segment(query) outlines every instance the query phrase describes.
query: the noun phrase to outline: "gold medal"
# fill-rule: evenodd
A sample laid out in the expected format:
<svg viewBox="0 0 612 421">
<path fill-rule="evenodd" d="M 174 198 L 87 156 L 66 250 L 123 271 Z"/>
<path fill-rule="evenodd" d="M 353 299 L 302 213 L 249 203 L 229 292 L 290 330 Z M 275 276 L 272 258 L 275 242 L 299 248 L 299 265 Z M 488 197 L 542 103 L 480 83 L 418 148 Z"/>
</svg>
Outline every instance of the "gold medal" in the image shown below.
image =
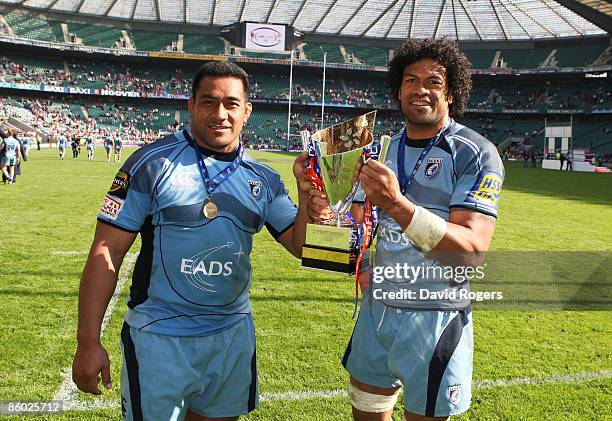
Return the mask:
<svg viewBox="0 0 612 421">
<path fill-rule="evenodd" d="M 216 205 L 211 201 L 209 200 L 205 205 L 203 209 L 203 213 L 206 218 L 209 219 L 214 219 L 218 214 L 218 209 Z"/>
</svg>

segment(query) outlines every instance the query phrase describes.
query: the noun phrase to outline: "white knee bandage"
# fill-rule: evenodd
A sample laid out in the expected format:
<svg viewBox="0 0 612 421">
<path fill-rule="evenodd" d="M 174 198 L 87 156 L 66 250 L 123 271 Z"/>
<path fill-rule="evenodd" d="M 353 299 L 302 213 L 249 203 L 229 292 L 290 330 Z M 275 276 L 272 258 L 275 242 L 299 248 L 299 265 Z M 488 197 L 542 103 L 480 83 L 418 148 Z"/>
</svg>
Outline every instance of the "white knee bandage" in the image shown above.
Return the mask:
<svg viewBox="0 0 612 421">
<path fill-rule="evenodd" d="M 399 394 L 399 390 L 391 396 L 372 394 L 361 390 L 349 383 L 348 390 L 348 394 L 351 400 L 352 406 L 358 410 L 371 413 L 380 413 L 393 410 Z"/>
<path fill-rule="evenodd" d="M 447 228 L 447 224 L 445 220 L 431 212 L 419 206 L 416 206 L 412 220 L 406 229 L 405 232 L 419 248 L 426 252 L 431 251 L 440 241 L 444 237 Z"/>
</svg>

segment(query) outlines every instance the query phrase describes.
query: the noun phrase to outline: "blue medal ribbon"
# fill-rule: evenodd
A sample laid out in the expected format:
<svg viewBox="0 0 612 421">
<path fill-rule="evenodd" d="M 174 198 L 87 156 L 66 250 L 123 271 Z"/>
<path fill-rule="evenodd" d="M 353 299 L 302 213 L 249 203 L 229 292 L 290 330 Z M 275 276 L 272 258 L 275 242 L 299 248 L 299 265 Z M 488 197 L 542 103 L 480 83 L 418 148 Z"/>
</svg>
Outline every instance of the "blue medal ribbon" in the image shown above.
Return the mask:
<svg viewBox="0 0 612 421">
<path fill-rule="evenodd" d="M 218 174 L 211 178 L 208 170 L 204 161 L 204 157 L 197 144 L 194 139 L 194 147 L 197 159 L 198 166 L 207 192 L 209 196 L 213 193 L 216 188 L 224 181 L 229 178 L 234 171 L 240 166 L 244 153 L 244 149 L 240 142 L 238 146 L 238 153 L 232 162 Z"/>
<path fill-rule="evenodd" d="M 406 128 L 405 128 L 401 139 L 398 146 L 398 179 L 401 189 L 402 195 L 406 195 L 407 191 L 423 161 L 431 150 L 438 144 L 440 140 L 450 132 L 454 122 L 450 117 L 449 120 L 445 126 L 433 137 L 429 140 L 418 158 L 412 171 L 408 177 L 406 177 L 404 166 L 405 158 L 405 152 L 407 140 Z"/>
</svg>

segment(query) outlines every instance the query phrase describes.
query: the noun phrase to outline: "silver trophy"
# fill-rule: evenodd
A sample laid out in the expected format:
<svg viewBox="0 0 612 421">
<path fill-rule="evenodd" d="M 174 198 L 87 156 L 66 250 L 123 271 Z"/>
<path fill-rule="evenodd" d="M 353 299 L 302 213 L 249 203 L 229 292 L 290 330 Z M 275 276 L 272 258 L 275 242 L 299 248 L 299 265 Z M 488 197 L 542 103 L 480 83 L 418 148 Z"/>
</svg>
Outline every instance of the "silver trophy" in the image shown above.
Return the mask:
<svg viewBox="0 0 612 421">
<path fill-rule="evenodd" d="M 374 141 L 373 134 L 376 110 L 318 131 L 311 135 L 307 132 L 302 132 L 303 147 L 316 159 L 316 168 L 309 168 L 310 179 L 324 189 L 330 208 L 336 217 L 321 224 L 308 224 L 302 262 L 303 266 L 348 273 L 354 273 L 360 242 L 360 230 L 352 218 L 347 215 L 359 186 L 356 171 L 358 164 L 370 156 L 383 162 L 390 142 L 390 136 L 383 136 L 380 141 Z M 315 172 L 318 180 L 313 180 Z"/>
</svg>

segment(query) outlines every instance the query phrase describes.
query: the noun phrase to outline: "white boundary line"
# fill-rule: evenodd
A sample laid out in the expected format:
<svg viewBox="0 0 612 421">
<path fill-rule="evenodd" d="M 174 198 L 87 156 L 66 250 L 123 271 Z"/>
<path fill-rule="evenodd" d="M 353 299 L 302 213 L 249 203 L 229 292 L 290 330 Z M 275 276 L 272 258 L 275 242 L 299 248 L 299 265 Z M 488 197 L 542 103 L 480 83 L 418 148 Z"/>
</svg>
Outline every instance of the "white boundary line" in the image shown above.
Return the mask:
<svg viewBox="0 0 612 421">
<path fill-rule="evenodd" d="M 531 386 L 570 383 L 581 383 L 594 380 L 612 378 L 612 370 L 607 371 L 591 372 L 583 372 L 565 375 L 555 374 L 543 377 L 524 377 L 507 379 L 487 380 L 483 380 L 475 381 L 473 385 L 474 389 L 506 388 L 508 387 L 529 385 Z M 339 397 L 347 396 L 346 389 L 333 389 L 331 390 L 309 391 L 295 391 L 272 393 L 265 393 L 260 395 L 260 401 L 296 401 L 312 399 L 329 399 Z M 79 402 L 73 401 L 64 403 L 64 408 L 81 411 L 85 411 L 103 409 L 113 410 L 121 408 L 119 402 L 97 399 L 96 400 L 85 402 Z"/>
<path fill-rule="evenodd" d="M 70 250 L 66 251 L 54 251 L 50 253 L 53 255 L 81 255 L 88 254 L 88 251 L 83 251 Z"/>
<path fill-rule="evenodd" d="M 89 402 L 82 402 L 77 399 L 78 391 L 75 384 L 72 381 L 72 371 L 70 366 L 62 371 L 63 382 L 51 400 L 58 400 L 63 401 L 64 410 L 74 409 L 79 410 L 88 410 L 94 408 L 102 408 L 113 409 L 119 406 L 116 402 L 97 400 Z M 138 253 L 128 253 L 122 265 L 115 290 L 112 296 L 104 316 L 101 328 L 101 336 L 103 335 L 122 292 L 125 284 L 129 278 Z"/>
</svg>

